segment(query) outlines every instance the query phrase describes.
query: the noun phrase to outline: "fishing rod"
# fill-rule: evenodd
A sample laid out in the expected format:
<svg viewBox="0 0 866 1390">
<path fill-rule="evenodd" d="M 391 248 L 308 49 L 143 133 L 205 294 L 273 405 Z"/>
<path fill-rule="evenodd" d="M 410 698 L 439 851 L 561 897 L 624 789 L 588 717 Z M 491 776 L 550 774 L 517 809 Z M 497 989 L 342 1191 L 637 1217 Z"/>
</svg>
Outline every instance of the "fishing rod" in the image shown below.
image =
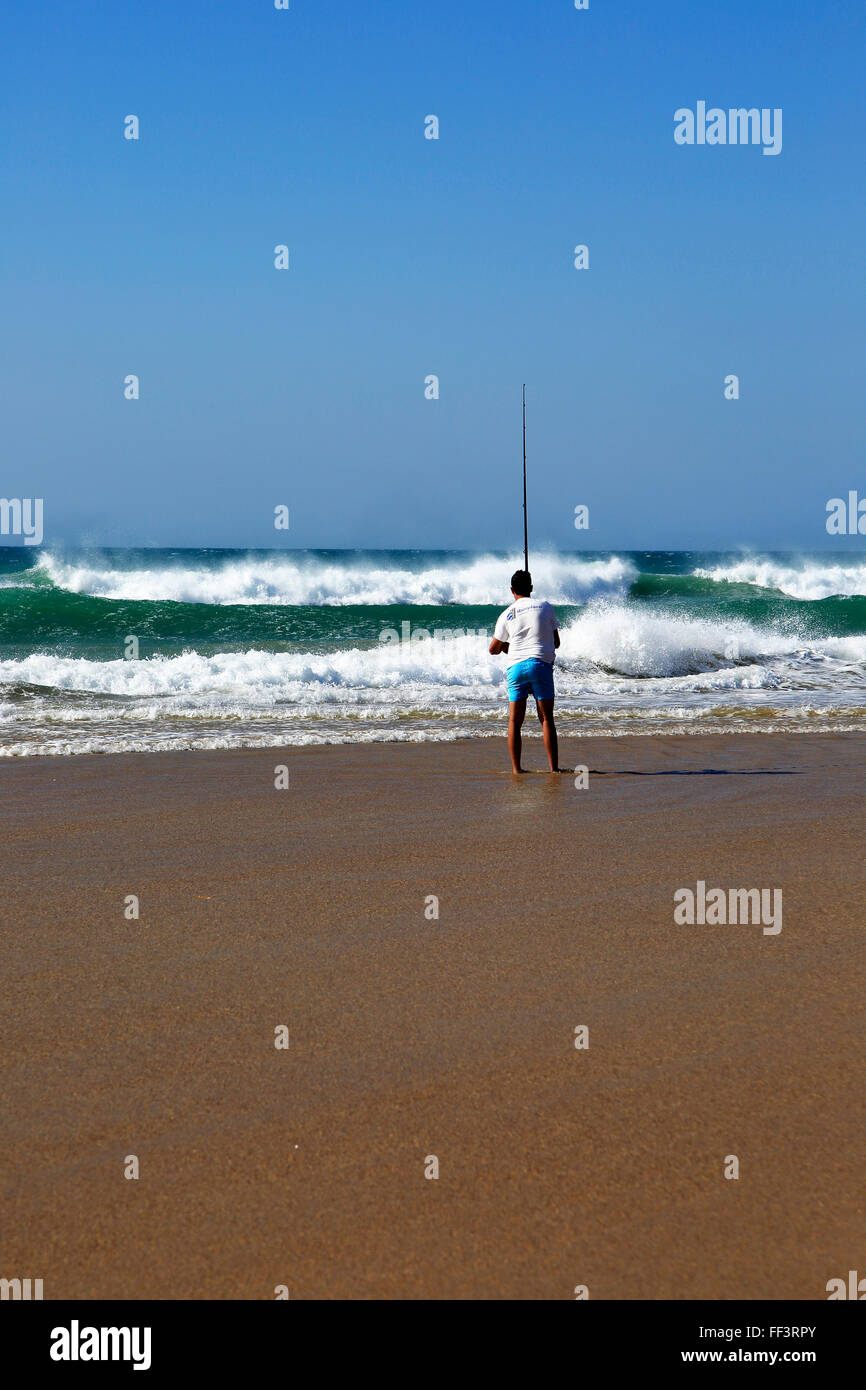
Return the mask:
<svg viewBox="0 0 866 1390">
<path fill-rule="evenodd" d="M 524 524 L 524 569 L 528 572 L 529 568 L 528 557 L 528 538 L 527 505 L 526 462 L 526 387 L 524 382 L 523 389 L 523 502 Z"/>
</svg>

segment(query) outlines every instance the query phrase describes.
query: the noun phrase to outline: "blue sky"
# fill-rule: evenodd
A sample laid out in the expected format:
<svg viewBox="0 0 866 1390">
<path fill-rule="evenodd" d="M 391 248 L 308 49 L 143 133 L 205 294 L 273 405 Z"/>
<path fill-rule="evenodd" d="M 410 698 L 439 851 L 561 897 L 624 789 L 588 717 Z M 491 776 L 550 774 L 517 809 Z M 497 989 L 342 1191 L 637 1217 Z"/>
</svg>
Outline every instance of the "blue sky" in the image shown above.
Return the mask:
<svg viewBox="0 0 866 1390">
<path fill-rule="evenodd" d="M 863 416 L 866 315 L 864 171 L 866 7 L 744 0 L 709 6 L 690 0 L 592 0 L 584 13 L 569 0 L 442 0 L 437 4 L 295 0 L 285 13 L 266 0 L 46 5 L 7 0 L 3 30 L 2 406 L 4 443 L 0 496 L 44 496 L 46 540 L 126 545 L 516 547 L 520 542 L 520 388 L 528 381 L 531 539 L 565 548 L 840 547 L 824 530 L 826 499 L 865 485 Z M 783 152 L 774 158 L 753 147 L 677 147 L 673 138 L 675 109 L 709 105 L 783 108 Z M 273 532 L 273 507 L 291 507 L 291 531 Z M 573 530 L 575 504 L 590 506 L 590 531 Z M 274 270 L 274 245 L 290 246 L 291 269 Z M 575 244 L 590 246 L 590 270 L 573 269 Z M 140 376 L 141 400 L 123 399 L 126 374 Z M 139 115 L 140 140 L 123 139 L 124 116 Z M 740 376 L 740 400 L 723 399 L 727 374 Z M 424 139 L 426 115 L 439 116 L 440 140 Z M 424 399 L 427 374 L 439 375 L 440 399 Z"/>
</svg>

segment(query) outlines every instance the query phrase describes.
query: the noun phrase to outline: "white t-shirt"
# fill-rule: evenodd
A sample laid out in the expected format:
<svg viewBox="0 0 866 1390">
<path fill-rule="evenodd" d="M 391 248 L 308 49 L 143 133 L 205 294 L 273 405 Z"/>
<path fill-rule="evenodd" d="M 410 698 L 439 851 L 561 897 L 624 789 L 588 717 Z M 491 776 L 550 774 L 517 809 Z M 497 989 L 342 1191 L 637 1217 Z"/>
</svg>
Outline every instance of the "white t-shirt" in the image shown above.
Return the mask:
<svg viewBox="0 0 866 1390">
<path fill-rule="evenodd" d="M 554 609 L 548 602 L 526 597 L 517 600 L 498 617 L 494 633 L 496 640 L 509 643 L 507 669 L 519 662 L 534 658 L 553 664 L 555 657 L 554 632 L 558 630 L 558 620 Z"/>
</svg>

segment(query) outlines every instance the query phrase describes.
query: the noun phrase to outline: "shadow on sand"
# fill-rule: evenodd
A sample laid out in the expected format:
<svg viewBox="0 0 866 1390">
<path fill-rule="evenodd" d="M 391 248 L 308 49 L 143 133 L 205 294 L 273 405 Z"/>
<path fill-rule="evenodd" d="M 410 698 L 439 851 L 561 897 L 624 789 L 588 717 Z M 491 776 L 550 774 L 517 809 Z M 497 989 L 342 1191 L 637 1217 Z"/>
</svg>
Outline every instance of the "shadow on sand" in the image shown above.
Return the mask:
<svg viewBox="0 0 866 1390">
<path fill-rule="evenodd" d="M 652 771 L 630 770 L 598 770 L 589 768 L 588 772 L 592 775 L 599 776 L 609 775 L 614 776 L 644 776 L 651 777 L 674 776 L 751 776 L 786 775 L 803 775 L 805 770 L 801 769 L 760 769 L 754 770 L 718 769 L 678 770 L 680 769 Z"/>
</svg>

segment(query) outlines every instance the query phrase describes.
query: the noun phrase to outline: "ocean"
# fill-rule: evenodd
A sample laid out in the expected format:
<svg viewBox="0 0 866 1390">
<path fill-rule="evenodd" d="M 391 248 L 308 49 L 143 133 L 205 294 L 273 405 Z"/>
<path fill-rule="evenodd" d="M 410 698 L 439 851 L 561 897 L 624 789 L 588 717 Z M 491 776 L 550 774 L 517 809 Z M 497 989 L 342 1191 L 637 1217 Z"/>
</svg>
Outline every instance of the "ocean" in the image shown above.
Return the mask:
<svg viewBox="0 0 866 1390">
<path fill-rule="evenodd" d="M 0 549 L 0 756 L 460 739 L 505 734 L 504 660 L 486 654 L 495 619 L 510 599 L 508 580 L 520 556 L 432 551 L 244 551 L 177 549 L 38 551 L 19 547 Z M 558 726 L 567 735 L 866 730 L 866 560 L 853 555 L 732 554 L 679 552 L 539 553 L 531 561 L 536 593 L 558 609 L 562 640 L 556 671 Z"/>
</svg>

